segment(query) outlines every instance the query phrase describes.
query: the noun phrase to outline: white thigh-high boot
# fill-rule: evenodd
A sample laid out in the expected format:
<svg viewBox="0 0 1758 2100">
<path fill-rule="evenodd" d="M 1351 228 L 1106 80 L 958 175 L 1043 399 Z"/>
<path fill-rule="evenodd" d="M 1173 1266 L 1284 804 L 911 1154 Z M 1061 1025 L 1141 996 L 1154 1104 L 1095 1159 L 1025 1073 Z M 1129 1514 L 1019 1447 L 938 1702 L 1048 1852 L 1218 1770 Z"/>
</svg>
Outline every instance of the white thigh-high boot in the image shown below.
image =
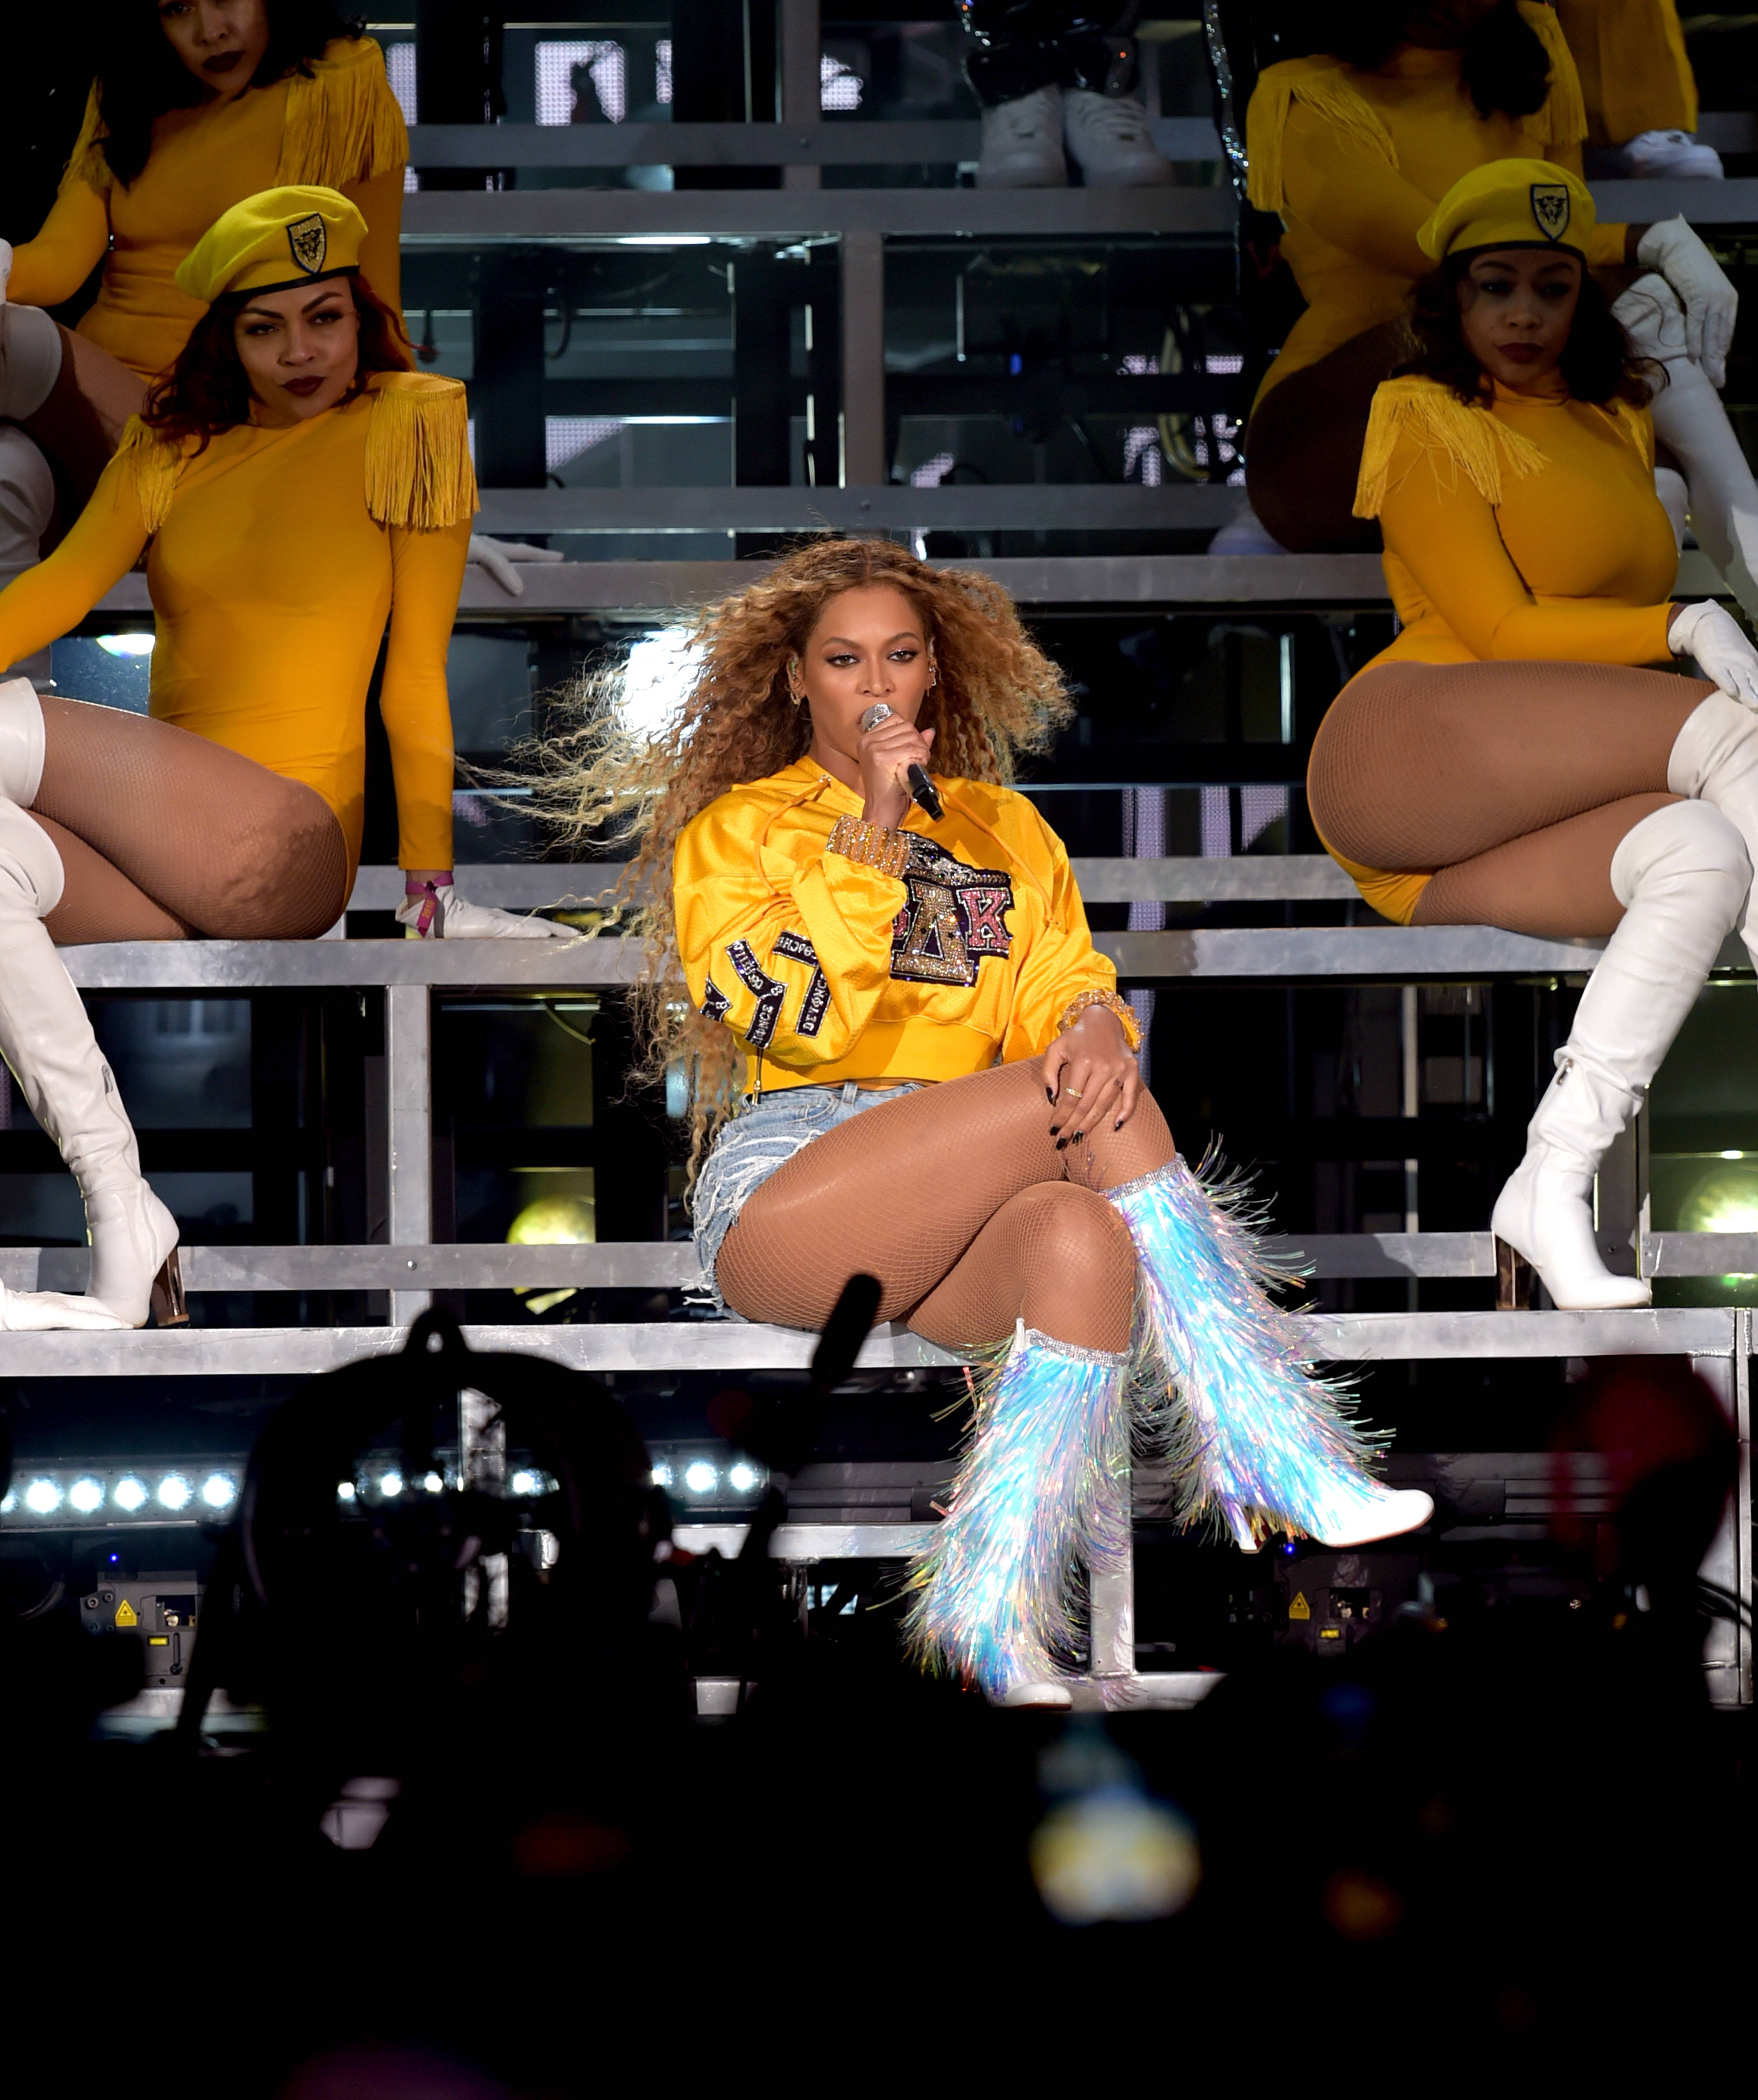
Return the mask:
<svg viewBox="0 0 1758 2100">
<path fill-rule="evenodd" d="M 0 799 L 0 1049 L 34 1116 L 55 1143 L 82 1192 L 91 1249 L 91 1273 L 86 1295 L 0 1290 L 0 1329 L 139 1327 L 153 1314 L 161 1326 L 186 1319 L 178 1264 L 176 1221 L 142 1178 L 134 1136 L 83 1005 L 42 921 L 59 900 L 64 880 L 60 858 L 47 834 L 14 803 Z"/>
<path fill-rule="evenodd" d="M 40 786 L 46 745 L 42 704 L 30 680 L 22 676 L 0 680 L 0 797 L 26 810 L 33 805 Z"/>
<path fill-rule="evenodd" d="M 1637 354 L 1659 361 L 1667 376 L 1650 405 L 1656 438 L 1677 457 L 1689 488 L 1690 517 L 1697 540 L 1749 616 L 1758 617 L 1758 488 L 1718 394 L 1700 365 L 1687 355 L 1685 318 L 1677 295 L 1664 278 L 1651 273 L 1641 278 L 1615 302 L 1612 310 Z"/>
<path fill-rule="evenodd" d="M 11 423 L 0 422 L 0 589 L 38 562 L 42 540 L 53 518 L 55 496 L 53 474 L 41 450 L 23 430 Z M 0 660 L 0 678 L 21 674 L 47 679 L 51 669 L 51 650 L 46 646 L 28 657 L 15 660 L 10 665 Z"/>
<path fill-rule="evenodd" d="M 1714 807 L 1738 829 L 1755 864 L 1758 867 L 1758 715 L 1722 691 L 1707 695 L 1683 725 L 1668 759 L 1668 784 L 1672 792 L 1701 801 Z M 1739 929 L 1749 952 L 1758 960 L 1758 920 L 1750 899 Z"/>
<path fill-rule="evenodd" d="M 1527 1152 L 1496 1200 L 1491 1222 L 1496 1239 L 1536 1269 L 1559 1308 L 1596 1309 L 1649 1304 L 1652 1292 L 1641 1278 L 1612 1275 L 1600 1260 L 1594 1233 L 1592 1189 L 1599 1160 L 1629 1122 L 1706 979 L 1726 934 L 1743 917 L 1753 870 L 1739 827 L 1702 801 L 1669 804 L 1632 827 L 1611 858 L 1610 885 L 1626 911 L 1584 989 L 1567 1043 L 1557 1054 L 1557 1074 L 1529 1123 Z"/>
<path fill-rule="evenodd" d="M 22 421 L 42 408 L 62 369 L 63 351 L 59 329 L 50 314 L 37 307 L 15 305 L 0 299 L 0 418 Z"/>
</svg>

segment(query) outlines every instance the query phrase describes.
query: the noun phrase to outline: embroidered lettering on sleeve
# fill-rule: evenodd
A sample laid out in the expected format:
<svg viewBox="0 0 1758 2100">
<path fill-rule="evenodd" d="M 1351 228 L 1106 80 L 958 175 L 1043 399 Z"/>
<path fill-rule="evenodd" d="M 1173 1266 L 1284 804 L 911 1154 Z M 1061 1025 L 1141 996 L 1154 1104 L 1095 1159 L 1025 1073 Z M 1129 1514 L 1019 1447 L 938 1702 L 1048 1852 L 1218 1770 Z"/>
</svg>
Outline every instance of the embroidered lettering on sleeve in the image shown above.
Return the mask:
<svg viewBox="0 0 1758 2100">
<path fill-rule="evenodd" d="M 815 1036 L 820 1030 L 828 1005 L 828 982 L 810 941 L 802 934 L 784 931 L 774 943 L 774 954 L 810 966 L 813 973 L 802 999 L 795 1032 L 802 1036 Z"/>
<path fill-rule="evenodd" d="M 756 1007 L 751 1022 L 743 1032 L 753 1049 L 765 1049 L 773 1037 L 786 989 L 784 984 L 768 976 L 761 968 L 748 942 L 740 941 L 729 944 L 725 951 L 742 984 L 756 996 Z"/>
<path fill-rule="evenodd" d="M 716 986 L 711 977 L 706 980 L 705 992 L 700 1011 L 712 1022 L 718 1023 L 723 1021 L 731 1005 L 731 1000 Z"/>
</svg>

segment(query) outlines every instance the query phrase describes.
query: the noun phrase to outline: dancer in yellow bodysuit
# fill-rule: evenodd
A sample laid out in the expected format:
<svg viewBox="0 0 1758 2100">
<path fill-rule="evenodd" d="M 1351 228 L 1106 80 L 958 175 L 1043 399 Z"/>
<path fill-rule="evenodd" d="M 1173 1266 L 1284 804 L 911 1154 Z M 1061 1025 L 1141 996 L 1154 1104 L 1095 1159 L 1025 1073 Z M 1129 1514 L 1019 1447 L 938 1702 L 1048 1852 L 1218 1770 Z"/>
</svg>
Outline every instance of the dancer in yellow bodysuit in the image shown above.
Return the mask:
<svg viewBox="0 0 1758 2100">
<path fill-rule="evenodd" d="M 1597 1160 L 1632 1114 L 1747 898 L 1758 822 L 1758 655 L 1721 607 L 1671 602 L 1676 551 L 1653 487 L 1649 392 L 1664 376 L 1632 350 L 1587 269 L 1593 210 L 1585 187 L 1561 167 L 1513 161 L 1478 170 L 1454 187 L 1421 232 L 1424 249 L 1440 266 L 1418 289 L 1415 369 L 1377 390 L 1361 470 L 1358 508 L 1384 528 L 1387 578 L 1403 631 L 1334 701 L 1315 742 L 1307 788 L 1315 825 L 1371 904 L 1403 924 L 1487 923 L 1544 936 L 1609 935 L 1549 1092 L 1532 1119 L 1527 1155 L 1496 1205 L 1495 1230 L 1505 1247 L 1540 1269 L 1558 1304 L 1582 1307 L 1646 1303 L 1646 1285 L 1606 1273 L 1593 1241 L 1590 1191 Z M 1676 657 L 1694 659 L 1703 680 L 1654 669 Z"/>
<path fill-rule="evenodd" d="M 412 929 L 455 935 L 555 930 L 464 904 L 450 889 L 452 753 L 444 665 L 475 500 L 460 384 L 408 372 L 397 321 L 359 274 L 365 223 L 339 193 L 316 187 L 272 190 L 223 214 L 182 266 L 180 289 L 206 310 L 170 374 L 157 386 L 76 526 L 55 554 L 0 594 L 0 661 L 25 655 L 79 620 L 146 549 L 156 620 L 150 720 L 35 691 L 20 677 L 0 686 L 0 1047 L 39 1121 L 55 1136 L 84 1193 L 94 1251 L 90 1301 L 0 1293 L 0 1326 L 141 1324 L 153 1277 L 175 1253 L 175 1225 L 140 1179 L 132 1134 L 53 943 L 130 938 L 312 937 L 334 923 L 347 899 L 361 840 L 366 695 L 381 640 L 390 631 L 381 706 L 391 747 Z"/>
<path fill-rule="evenodd" d="M 1353 517 L 1351 505 L 1372 393 L 1408 351 L 1406 310 L 1412 287 L 1430 267 L 1417 237 L 1441 196 L 1473 168 L 1505 157 L 1541 157 L 1578 174 L 1585 120 L 1577 77 L 1553 11 L 1534 0 L 1389 0 L 1383 7 L 1320 10 L 1309 27 L 1329 37 L 1325 53 L 1267 67 L 1258 80 L 1247 119 L 1251 194 L 1258 208 L 1282 214 L 1284 252 L 1308 305 L 1267 375 L 1246 430 L 1247 478 L 1254 511 L 1273 540 L 1294 552 L 1368 549 L 1378 545 L 1373 523 Z M 1672 284 L 1682 302 L 1677 353 L 1694 355 L 1719 385 L 1736 304 L 1731 285 L 1682 219 L 1646 228 L 1595 225 L 1582 251 L 1592 267 L 1641 263 Z M 1714 441 L 1663 433 L 1682 460 L 1700 517 L 1725 510 Z M 1671 358 L 1655 318 L 1650 354 Z"/>
</svg>

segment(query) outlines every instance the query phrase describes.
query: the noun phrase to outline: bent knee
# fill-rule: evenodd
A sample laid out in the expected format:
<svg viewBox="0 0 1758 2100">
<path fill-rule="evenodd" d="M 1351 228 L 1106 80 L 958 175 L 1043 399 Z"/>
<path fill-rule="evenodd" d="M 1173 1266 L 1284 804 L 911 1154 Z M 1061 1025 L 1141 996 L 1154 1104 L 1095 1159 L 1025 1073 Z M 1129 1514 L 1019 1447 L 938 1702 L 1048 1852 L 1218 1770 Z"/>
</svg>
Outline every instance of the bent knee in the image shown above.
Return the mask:
<svg viewBox="0 0 1758 2100">
<path fill-rule="evenodd" d="M 1701 800 L 1668 801 L 1641 818 L 1624 836 L 1613 856 L 1610 869 L 1611 886 L 1619 902 L 1628 907 L 1644 888 L 1663 883 L 1699 891 L 1732 921 L 1742 908 L 1754 878 L 1750 852 L 1741 831 L 1720 810 Z"/>
<path fill-rule="evenodd" d="M 1119 1211 L 1102 1194 L 1073 1183 L 1044 1184 L 1029 1189 L 1013 1200 L 1014 1224 L 1020 1236 L 1021 1264 L 1029 1269 L 1043 1268 L 1056 1273 L 1134 1277 L 1135 1253 L 1128 1228 Z"/>
</svg>

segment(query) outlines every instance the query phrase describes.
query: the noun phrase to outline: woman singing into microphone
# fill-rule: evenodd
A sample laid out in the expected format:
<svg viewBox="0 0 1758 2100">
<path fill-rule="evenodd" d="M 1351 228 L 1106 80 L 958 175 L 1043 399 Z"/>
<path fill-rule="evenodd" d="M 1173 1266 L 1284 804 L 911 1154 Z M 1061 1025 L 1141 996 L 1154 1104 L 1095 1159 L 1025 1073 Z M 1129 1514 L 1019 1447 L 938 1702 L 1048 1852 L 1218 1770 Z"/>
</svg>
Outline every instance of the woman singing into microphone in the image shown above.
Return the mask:
<svg viewBox="0 0 1758 2100">
<path fill-rule="evenodd" d="M 1079 1564 L 1100 1563 L 1126 1538 L 1132 1332 L 1141 1335 L 1146 1415 L 1174 1445 L 1187 1516 L 1218 1515 L 1245 1551 L 1284 1528 L 1340 1545 L 1386 1536 L 1426 1520 L 1427 1498 L 1388 1492 L 1363 1471 L 1360 1439 L 1302 1367 L 1249 1238 L 1186 1167 L 1137 1071 L 1135 1024 L 1091 938 L 1063 846 L 1029 801 L 1002 784 L 1015 754 L 1041 746 L 1068 711 L 1059 673 L 1027 638 L 1006 594 L 978 575 L 934 571 L 894 544 L 860 541 L 810 545 L 698 621 L 690 691 L 657 742 L 632 738 L 606 712 L 555 761 L 567 806 L 583 830 L 618 820 L 641 844 L 631 872 L 659 964 L 636 998 L 653 1069 L 680 1061 L 695 1075 L 696 1236 L 707 1279 L 739 1317 L 815 1328 L 855 1272 L 879 1278 L 882 1317 L 990 1364 L 949 1517 L 917 1567 L 910 1631 L 917 1649 L 1010 1703 L 1067 1703 L 1055 1679 L 1073 1642 L 1068 1612 Z M 931 821 L 906 791 L 911 766 L 930 770 L 945 814 Z"/>
</svg>

